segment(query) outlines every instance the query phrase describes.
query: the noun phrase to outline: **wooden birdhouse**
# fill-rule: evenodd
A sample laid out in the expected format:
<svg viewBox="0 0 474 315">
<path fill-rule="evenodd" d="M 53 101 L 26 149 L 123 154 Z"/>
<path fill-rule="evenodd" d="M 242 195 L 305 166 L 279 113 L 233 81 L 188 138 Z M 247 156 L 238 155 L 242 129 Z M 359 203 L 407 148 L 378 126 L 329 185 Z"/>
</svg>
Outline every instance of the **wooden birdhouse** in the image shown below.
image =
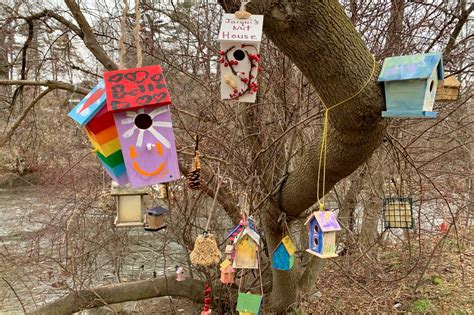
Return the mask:
<svg viewBox="0 0 474 315">
<path fill-rule="evenodd" d="M 384 83 L 386 107 L 386 111 L 381 112 L 383 117 L 431 118 L 437 118 L 437 113 L 432 111 L 436 95 L 438 85 L 444 78 L 443 62 L 441 53 L 429 53 L 422 54 L 392 57 L 385 59 L 383 65 L 378 81 Z"/>
<path fill-rule="evenodd" d="M 229 259 L 225 259 L 220 265 L 221 276 L 220 279 L 221 283 L 226 284 L 233 284 L 234 282 L 235 274 L 235 270 L 232 266 L 232 264 L 230 260 Z"/>
<path fill-rule="evenodd" d="M 280 270 L 289 270 L 293 267 L 294 261 L 294 256 L 296 248 L 291 238 L 287 235 L 281 241 L 275 249 L 272 254 L 272 268 Z"/>
<path fill-rule="evenodd" d="M 413 216 L 412 201 L 412 197 L 385 197 L 384 200 L 383 208 L 384 228 L 404 228 L 408 229 L 413 228 L 414 222 Z"/>
<path fill-rule="evenodd" d="M 234 258 L 234 246 L 232 244 L 228 244 L 227 246 L 226 244 L 225 251 L 225 258 L 229 260 L 233 260 Z"/>
<path fill-rule="evenodd" d="M 149 209 L 146 213 L 146 217 L 145 230 L 150 231 L 158 231 L 167 227 L 164 224 L 164 214 L 169 210 L 165 208 L 160 206 L 159 206 Z"/>
<path fill-rule="evenodd" d="M 128 183 L 128 177 L 126 171 L 123 157 L 117 131 L 112 113 L 108 112 L 106 106 L 106 98 L 104 82 L 102 79 L 90 92 L 90 93 L 75 106 L 68 115 L 83 127 L 92 145 L 101 164 L 112 179 L 120 185 L 124 185 Z"/>
<path fill-rule="evenodd" d="M 178 281 L 178 282 L 186 280 L 185 271 L 183 267 L 177 266 L 176 267 L 176 281 Z"/>
<path fill-rule="evenodd" d="M 253 269 L 259 269 L 258 253 L 260 245 L 260 237 L 257 232 L 252 229 L 246 226 L 234 240 L 234 257 L 233 266 L 234 268 Z"/>
<path fill-rule="evenodd" d="M 262 296 L 248 293 L 241 293 L 241 291 L 238 295 L 236 310 L 239 312 L 239 315 L 255 315 L 260 314 L 263 298 Z"/>
<path fill-rule="evenodd" d="M 458 99 L 459 97 L 460 85 L 461 85 L 458 79 L 453 75 L 451 75 L 444 79 L 443 83 L 438 85 L 438 88 L 436 94 L 436 101 L 454 101 Z"/>
<path fill-rule="evenodd" d="M 145 190 L 133 189 L 126 187 L 118 187 L 113 182 L 112 186 L 111 195 L 115 196 L 116 200 L 117 210 L 117 214 L 115 220 L 115 225 L 118 227 L 127 227 L 144 226 L 144 220 L 145 198 L 148 194 Z"/>
<path fill-rule="evenodd" d="M 309 230 L 309 247 L 306 251 L 321 258 L 326 258 L 337 257 L 336 250 L 336 232 L 342 230 L 333 212 L 329 211 L 316 211 L 309 216 L 305 224 Z"/>
<path fill-rule="evenodd" d="M 129 182 L 132 188 L 145 186 L 177 180 L 180 176 L 169 105 L 171 104 L 171 100 L 160 65 L 154 65 L 140 68 L 113 71 L 104 73 L 105 88 L 107 103 L 107 111 L 113 114 L 123 155 Z"/>
<path fill-rule="evenodd" d="M 258 66 L 260 58 L 260 43 L 262 38 L 263 22 L 263 15 L 251 15 L 246 18 L 239 18 L 232 14 L 224 14 L 223 16 L 218 38 L 218 42 L 220 42 L 221 86 L 221 99 L 226 100 L 231 100 L 254 103 L 256 99 L 256 93 L 258 89 L 257 79 L 259 68 Z"/>
</svg>

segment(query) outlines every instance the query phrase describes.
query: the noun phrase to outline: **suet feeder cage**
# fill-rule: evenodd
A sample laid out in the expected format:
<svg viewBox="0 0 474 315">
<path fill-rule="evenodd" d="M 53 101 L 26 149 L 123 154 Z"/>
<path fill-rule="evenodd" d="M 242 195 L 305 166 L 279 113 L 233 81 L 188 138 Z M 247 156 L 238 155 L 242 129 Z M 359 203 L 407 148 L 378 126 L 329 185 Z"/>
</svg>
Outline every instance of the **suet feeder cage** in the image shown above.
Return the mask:
<svg viewBox="0 0 474 315">
<path fill-rule="evenodd" d="M 126 187 L 119 187 L 112 184 L 112 188 L 111 195 L 116 198 L 117 212 L 115 220 L 115 226 L 120 227 L 138 227 L 144 225 L 144 211 L 146 203 L 146 199 L 148 194 L 146 190 L 142 189 L 133 189 Z"/>
<path fill-rule="evenodd" d="M 383 212 L 384 226 L 386 229 L 391 228 L 402 228 L 409 229 L 413 228 L 414 222 L 413 216 L 412 197 L 385 197 L 383 205 Z"/>
<path fill-rule="evenodd" d="M 164 215 L 168 210 L 163 207 L 159 206 L 149 209 L 146 213 L 146 217 L 145 230 L 150 231 L 158 231 L 167 227 L 164 224 Z"/>
</svg>

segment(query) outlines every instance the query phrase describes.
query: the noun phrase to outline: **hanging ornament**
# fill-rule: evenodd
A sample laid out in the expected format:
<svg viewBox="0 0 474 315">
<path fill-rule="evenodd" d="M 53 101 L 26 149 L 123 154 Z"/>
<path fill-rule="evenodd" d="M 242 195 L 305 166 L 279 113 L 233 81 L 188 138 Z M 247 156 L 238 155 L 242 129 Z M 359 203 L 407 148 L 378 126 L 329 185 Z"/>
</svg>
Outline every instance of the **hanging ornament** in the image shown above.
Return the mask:
<svg viewBox="0 0 474 315">
<path fill-rule="evenodd" d="M 194 159 L 192 164 L 192 168 L 190 172 L 188 173 L 187 178 L 188 187 L 191 189 L 199 190 L 201 187 L 201 170 L 200 153 L 198 149 L 198 143 L 199 139 L 196 135 L 195 154 Z"/>
<path fill-rule="evenodd" d="M 185 272 L 184 268 L 180 266 L 176 266 L 176 281 L 178 281 L 178 282 L 186 280 Z"/>
<path fill-rule="evenodd" d="M 210 315 L 211 313 L 211 291 L 211 287 L 207 284 L 205 284 L 204 295 L 204 305 L 201 315 Z"/>
<path fill-rule="evenodd" d="M 235 270 L 232 266 L 232 262 L 228 259 L 225 259 L 220 265 L 221 276 L 220 279 L 221 283 L 226 284 L 233 284 L 234 282 L 235 274 Z"/>
</svg>

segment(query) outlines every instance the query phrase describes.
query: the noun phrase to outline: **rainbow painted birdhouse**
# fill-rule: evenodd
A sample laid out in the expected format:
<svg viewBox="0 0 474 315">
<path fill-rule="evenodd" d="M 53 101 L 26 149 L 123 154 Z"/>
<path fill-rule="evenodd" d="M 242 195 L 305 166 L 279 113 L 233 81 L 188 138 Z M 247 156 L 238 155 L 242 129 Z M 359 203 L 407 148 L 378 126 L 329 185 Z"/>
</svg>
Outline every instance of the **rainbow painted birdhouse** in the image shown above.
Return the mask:
<svg viewBox="0 0 474 315">
<path fill-rule="evenodd" d="M 321 258 L 326 258 L 337 257 L 336 250 L 336 232 L 342 230 L 333 212 L 329 211 L 316 211 L 310 215 L 305 223 L 309 230 L 309 247 L 306 251 Z"/>
<path fill-rule="evenodd" d="M 444 74 L 442 53 L 432 53 L 402 56 L 392 57 L 385 59 L 383 65 L 378 81 L 384 83 L 386 107 L 386 111 L 381 112 L 383 117 L 433 118 L 437 118 L 437 113 L 432 111 L 435 100 L 437 88 L 440 81 L 444 80 Z"/>
<path fill-rule="evenodd" d="M 256 93 L 258 89 L 257 76 L 258 76 L 260 56 L 260 44 L 263 32 L 263 15 L 251 15 L 246 18 L 238 18 L 233 14 L 224 14 L 223 16 L 218 38 L 218 42 L 220 42 L 221 86 L 221 99 L 226 100 L 231 100 L 254 103 L 256 99 Z"/>
<path fill-rule="evenodd" d="M 232 266 L 232 264 L 230 260 L 229 259 L 225 259 L 220 265 L 220 269 L 221 273 L 220 279 L 221 283 L 226 284 L 233 284 L 234 282 L 235 274 L 235 270 Z"/>
<path fill-rule="evenodd" d="M 257 295 L 248 293 L 239 293 L 238 296 L 236 309 L 239 313 L 239 315 L 256 315 L 261 313 L 261 309 L 263 298 L 261 295 Z"/>
<path fill-rule="evenodd" d="M 289 270 L 293 267 L 294 263 L 294 256 L 296 248 L 291 238 L 287 234 L 281 241 L 275 249 L 272 254 L 272 268 L 280 270 Z"/>
<path fill-rule="evenodd" d="M 180 176 L 169 105 L 171 101 L 160 65 L 146 67 L 108 72 L 104 73 L 104 79 L 69 113 L 70 117 L 83 126 L 95 150 L 100 161 L 113 180 L 122 185 L 129 183 L 132 188 L 140 187 L 177 180 Z"/>
<path fill-rule="evenodd" d="M 234 239 L 234 257 L 233 266 L 234 268 L 251 269 L 258 269 L 259 267 L 258 252 L 260 248 L 260 237 L 258 233 L 249 227 L 245 227 L 238 236 Z"/>
</svg>

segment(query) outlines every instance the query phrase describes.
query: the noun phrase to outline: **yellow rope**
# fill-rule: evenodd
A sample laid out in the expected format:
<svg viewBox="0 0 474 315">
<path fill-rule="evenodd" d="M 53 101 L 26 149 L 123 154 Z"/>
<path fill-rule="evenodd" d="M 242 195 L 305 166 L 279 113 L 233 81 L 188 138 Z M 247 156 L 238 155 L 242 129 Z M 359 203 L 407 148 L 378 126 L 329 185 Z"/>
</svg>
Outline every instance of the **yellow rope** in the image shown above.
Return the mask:
<svg viewBox="0 0 474 315">
<path fill-rule="evenodd" d="M 320 148 L 319 163 L 318 167 L 317 190 L 317 194 L 318 202 L 320 207 L 320 211 L 324 210 L 325 193 L 326 171 L 326 163 L 327 143 L 327 139 L 329 123 L 329 110 L 334 108 L 347 102 L 353 99 L 359 95 L 368 85 L 374 76 L 376 68 L 376 60 L 372 54 L 373 64 L 370 76 L 364 84 L 359 90 L 359 91 L 350 97 L 332 106 L 328 107 L 324 102 L 320 96 L 320 100 L 325 109 L 323 128 L 322 137 Z M 321 172 L 322 174 L 322 189 L 320 192 L 320 186 Z"/>
</svg>

